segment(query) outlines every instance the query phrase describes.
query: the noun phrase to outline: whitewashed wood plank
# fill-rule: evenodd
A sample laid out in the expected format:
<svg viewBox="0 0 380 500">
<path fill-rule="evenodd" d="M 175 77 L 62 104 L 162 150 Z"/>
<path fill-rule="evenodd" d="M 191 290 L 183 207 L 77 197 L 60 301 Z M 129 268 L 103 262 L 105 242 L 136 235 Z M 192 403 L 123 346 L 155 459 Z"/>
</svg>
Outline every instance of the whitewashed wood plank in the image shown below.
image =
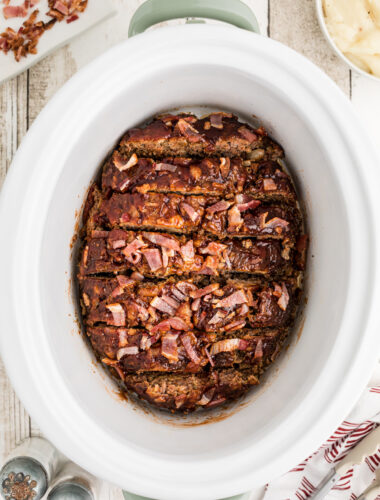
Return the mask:
<svg viewBox="0 0 380 500">
<path fill-rule="evenodd" d="M 314 0 L 270 0 L 269 5 L 270 26 L 269 33 L 270 37 L 280 41 L 300 52 L 310 59 L 325 71 L 341 88 L 346 94 L 350 95 L 350 83 L 349 70 L 345 64 L 337 57 L 325 40 L 320 29 L 316 16 Z"/>
<path fill-rule="evenodd" d="M 15 152 L 23 137 L 26 132 L 28 119 L 27 90 L 28 75 L 26 73 L 0 87 L 0 187 L 3 182 Z M 16 444 L 29 435 L 30 431 L 30 422 L 29 417 L 14 392 L 6 375 L 3 364 L 0 359 L 0 458 L 4 458 Z"/>
</svg>

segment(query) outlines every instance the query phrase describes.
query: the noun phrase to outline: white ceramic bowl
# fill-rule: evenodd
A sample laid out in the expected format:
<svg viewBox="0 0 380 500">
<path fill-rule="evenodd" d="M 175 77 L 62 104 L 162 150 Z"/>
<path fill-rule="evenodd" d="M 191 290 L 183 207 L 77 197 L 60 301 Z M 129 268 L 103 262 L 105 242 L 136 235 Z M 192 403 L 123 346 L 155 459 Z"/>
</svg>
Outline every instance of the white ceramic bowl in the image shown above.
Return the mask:
<svg viewBox="0 0 380 500">
<path fill-rule="evenodd" d="M 33 124 L 14 159 L 1 196 L 0 215 L 3 240 L 1 247 L 1 351 L 11 380 L 26 407 L 50 439 L 69 457 L 95 474 L 136 493 L 162 499 L 214 499 L 246 491 L 287 470 L 318 447 L 348 413 L 367 381 L 378 354 L 379 308 L 379 232 L 378 159 L 348 100 L 321 71 L 299 54 L 274 41 L 232 27 L 191 25 L 161 29 L 140 35 L 113 48 L 75 75 L 54 97 Z M 70 242 L 85 193 L 102 160 L 124 130 L 140 123 L 156 112 L 187 105 L 193 108 L 201 105 L 230 110 L 249 120 L 254 113 L 286 149 L 288 164 L 306 204 L 311 242 L 308 275 L 308 298 L 301 335 L 292 338 L 292 345 L 260 387 L 229 412 L 231 416 L 203 425 L 205 416 L 171 417 L 142 411 L 114 396 L 112 383 L 95 363 L 78 330 L 70 284 L 72 265 Z"/>
<path fill-rule="evenodd" d="M 362 69 L 356 65 L 349 59 L 348 59 L 336 44 L 327 27 L 326 22 L 325 16 L 323 10 L 323 0 L 315 0 L 317 16 L 320 27 L 327 41 L 331 47 L 340 59 L 344 61 L 350 68 L 360 74 L 370 78 L 379 82 L 380 78 Z"/>
</svg>

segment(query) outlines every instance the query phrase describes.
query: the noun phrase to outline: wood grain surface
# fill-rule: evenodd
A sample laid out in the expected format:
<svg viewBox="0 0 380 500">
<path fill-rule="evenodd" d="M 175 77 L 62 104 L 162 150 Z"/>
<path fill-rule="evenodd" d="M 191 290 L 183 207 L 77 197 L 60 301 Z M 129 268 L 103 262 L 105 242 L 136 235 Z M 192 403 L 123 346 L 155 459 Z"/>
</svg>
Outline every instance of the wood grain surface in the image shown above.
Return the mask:
<svg viewBox="0 0 380 500">
<path fill-rule="evenodd" d="M 116 16 L 91 30 L 45 59 L 20 76 L 0 86 L 0 185 L 4 180 L 14 155 L 25 134 L 43 107 L 56 92 L 74 73 L 99 54 L 115 44 L 126 39 L 130 17 L 143 0 L 112 0 L 119 11 Z M 359 114 L 364 120 L 373 139 L 380 149 L 380 84 L 358 75 L 352 75 L 346 65 L 338 59 L 321 34 L 315 13 L 314 0 L 247 0 L 246 2 L 257 15 L 263 36 L 267 35 L 283 43 L 304 54 L 324 70 L 351 99 Z M 3 365 L 0 360 L 0 462 L 17 443 L 27 436 L 39 434 L 38 426 L 31 420 L 16 396 L 7 378 Z M 109 495 L 110 500 L 121 499 L 121 492 L 116 488 L 111 488 Z"/>
</svg>

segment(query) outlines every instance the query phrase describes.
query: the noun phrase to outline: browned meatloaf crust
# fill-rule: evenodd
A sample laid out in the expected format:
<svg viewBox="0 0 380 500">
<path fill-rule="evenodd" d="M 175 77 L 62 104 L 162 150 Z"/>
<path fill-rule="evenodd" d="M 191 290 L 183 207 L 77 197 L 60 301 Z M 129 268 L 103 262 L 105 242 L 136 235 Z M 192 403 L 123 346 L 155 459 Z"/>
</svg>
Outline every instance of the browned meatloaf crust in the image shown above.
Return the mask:
<svg viewBox="0 0 380 500">
<path fill-rule="evenodd" d="M 79 261 L 78 282 L 83 323 L 92 349 L 125 391 L 130 391 L 158 408 L 187 412 L 202 408 L 210 408 L 239 397 L 256 384 L 267 366 L 275 360 L 294 321 L 300 297 L 307 250 L 307 238 L 303 233 L 303 220 L 292 181 L 282 165 L 283 149 L 270 138 L 262 127 L 255 129 L 227 113 L 216 113 L 200 119 L 188 114 L 159 116 L 144 127 L 129 130 L 105 162 L 99 180 L 90 188 L 83 211 L 82 248 Z"/>
<path fill-rule="evenodd" d="M 284 156 L 282 148 L 269 137 L 263 126 L 255 129 L 246 124 L 239 122 L 235 116 L 229 113 L 215 113 L 200 119 L 191 114 L 165 115 L 156 118 L 146 126 L 129 130 L 121 140 L 119 149 L 122 154 L 127 155 L 135 153 L 139 156 L 151 156 L 160 158 L 173 156 L 178 157 L 190 156 L 243 157 L 248 159 L 259 160 L 271 159 L 275 160 Z"/>
</svg>

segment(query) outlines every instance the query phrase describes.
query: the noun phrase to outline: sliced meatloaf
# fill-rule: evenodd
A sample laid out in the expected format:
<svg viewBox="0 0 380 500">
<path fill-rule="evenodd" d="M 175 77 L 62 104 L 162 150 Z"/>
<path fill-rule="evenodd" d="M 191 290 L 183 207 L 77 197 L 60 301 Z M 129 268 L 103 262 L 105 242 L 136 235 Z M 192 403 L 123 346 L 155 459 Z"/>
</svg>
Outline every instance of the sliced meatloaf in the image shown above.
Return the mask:
<svg viewBox="0 0 380 500">
<path fill-rule="evenodd" d="M 102 188 L 104 192 L 134 192 L 145 193 L 149 192 L 193 194 L 203 194 L 215 196 L 222 196 L 243 193 L 253 196 L 258 199 L 277 199 L 286 202 L 294 202 L 296 195 L 290 178 L 277 161 L 269 161 L 257 163 L 239 158 L 205 158 L 201 159 L 183 158 L 167 158 L 160 160 L 156 160 L 149 158 L 138 158 L 136 154 L 124 157 L 116 150 L 104 166 L 102 176 Z"/>
<path fill-rule="evenodd" d="M 143 127 L 128 130 L 120 142 L 119 150 L 124 156 L 135 153 L 139 156 L 149 156 L 161 158 L 168 157 L 181 157 L 194 156 L 243 157 L 257 161 L 262 159 L 275 160 L 284 156 L 283 149 L 268 136 L 264 128 L 260 127 L 255 129 L 248 125 L 240 122 L 237 117 L 229 113 L 214 113 L 199 119 L 192 114 L 164 115 L 154 118 L 152 122 Z"/>
<path fill-rule="evenodd" d="M 167 231 L 186 234 L 203 231 L 222 239 L 234 236 L 241 237 L 271 238 L 285 240 L 294 242 L 299 231 L 300 221 L 300 214 L 298 208 L 294 206 L 283 205 L 279 203 L 265 203 L 244 194 L 237 195 L 233 198 L 221 200 L 210 196 L 187 196 L 175 194 L 149 193 L 144 194 L 138 193 L 113 193 L 109 199 L 104 199 L 94 206 L 88 225 L 89 230 L 119 227 L 127 229 L 140 229 Z"/>
<path fill-rule="evenodd" d="M 237 366 L 241 369 L 252 368 L 255 375 L 259 375 L 261 368 L 266 365 L 280 348 L 281 344 L 287 333 L 287 329 L 244 329 L 229 333 L 207 333 L 199 331 L 174 332 L 170 330 L 162 335 L 154 334 L 144 329 L 129 329 L 99 325 L 87 328 L 87 334 L 96 353 L 103 362 L 111 366 L 118 362 L 121 369 L 126 372 L 146 372 L 156 371 L 197 373 L 203 370 L 206 366 L 216 369 Z"/>
<path fill-rule="evenodd" d="M 144 374 L 136 373 L 132 374 L 117 370 L 117 376 L 122 378 L 124 385 L 131 391 L 135 392 L 138 396 L 157 407 L 174 411 L 192 411 L 198 408 L 210 408 L 222 404 L 227 400 L 231 400 L 239 398 L 251 387 L 259 383 L 258 377 L 254 375 L 250 369 L 244 370 L 229 368 L 224 370 L 206 371 L 197 374 L 185 373 L 161 373 L 153 372 Z"/>
<path fill-rule="evenodd" d="M 94 325 L 101 323 L 113 326 L 133 327 L 144 326 L 154 333 L 171 330 L 186 331 L 196 329 L 208 332 L 219 331 L 231 331 L 243 328 L 247 325 L 254 327 L 276 327 L 286 325 L 291 317 L 294 309 L 294 298 L 296 291 L 296 283 L 289 279 L 278 282 L 268 282 L 261 280 L 242 281 L 230 280 L 225 284 L 216 282 L 203 286 L 193 279 L 180 281 L 173 279 L 157 282 L 141 282 L 121 276 L 113 278 L 88 277 L 81 279 L 80 285 L 84 319 L 87 324 Z"/>
<path fill-rule="evenodd" d="M 120 229 L 113 229 L 109 231 L 94 230 L 88 238 L 82 253 L 80 265 L 80 272 L 82 276 L 100 273 L 118 273 L 130 270 L 135 271 L 146 277 L 162 277 L 194 274 L 215 276 L 233 273 L 244 273 L 266 275 L 280 275 L 289 273 L 292 268 L 291 259 L 278 240 L 264 240 L 256 241 L 251 239 L 241 240 L 226 239 L 222 242 L 205 237 L 178 236 L 170 233 L 142 232 L 127 231 Z"/>
<path fill-rule="evenodd" d="M 101 173 L 89 190 L 83 210 L 82 244 L 79 259 L 78 282 L 82 319 L 89 343 L 97 357 L 117 380 L 122 390 L 132 393 L 158 408 L 184 412 L 214 407 L 239 397 L 258 383 L 263 372 L 276 358 L 293 324 L 300 298 L 309 240 L 304 233 L 303 218 L 293 183 L 284 166 L 282 148 L 270 138 L 262 127 L 254 128 L 228 113 L 221 112 L 198 118 L 190 114 L 168 114 L 155 117 L 145 126 L 128 130 L 103 164 Z"/>
</svg>

